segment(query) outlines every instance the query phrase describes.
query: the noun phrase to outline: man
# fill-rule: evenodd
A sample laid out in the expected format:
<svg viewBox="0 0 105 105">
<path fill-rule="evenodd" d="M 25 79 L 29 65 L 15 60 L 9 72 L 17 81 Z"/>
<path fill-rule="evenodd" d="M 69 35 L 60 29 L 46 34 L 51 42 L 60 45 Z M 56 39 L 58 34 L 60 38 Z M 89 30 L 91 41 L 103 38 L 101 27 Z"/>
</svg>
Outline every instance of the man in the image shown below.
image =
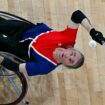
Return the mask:
<svg viewBox="0 0 105 105">
<path fill-rule="evenodd" d="M 26 60 L 26 62 L 24 63 L 18 64 L 12 61 L 7 58 L 2 58 L 4 57 L 0 56 L 0 63 L 7 68 L 14 71 L 26 72 L 29 75 L 27 76 L 42 75 L 47 74 L 53 70 L 60 64 L 62 64 L 68 67 L 73 68 L 77 68 L 83 65 L 84 61 L 84 57 L 82 53 L 81 52 L 74 49 L 74 46 L 76 38 L 79 25 L 80 24 L 88 31 L 92 38 L 94 40 L 100 44 L 102 44 L 105 39 L 102 34 L 101 32 L 95 30 L 92 25 L 91 25 L 89 20 L 82 11 L 78 10 L 73 12 L 69 23 L 66 29 L 62 31 L 55 31 L 53 30 L 43 23 L 40 23 L 36 25 L 31 25 L 17 21 L 8 21 L 1 19 L 0 34 L 1 32 L 0 41 L 0 50 L 12 53 Z M 19 32 L 21 33 L 16 34 L 16 31 L 20 31 L 18 30 L 22 28 L 24 29 Z M 6 30 L 6 27 L 10 27 L 10 29 Z M 7 39 L 5 38 L 3 37 L 7 37 Z M 8 35 L 11 34 L 12 36 Z M 6 36 L 4 35 L 5 33 L 6 35 Z"/>
</svg>

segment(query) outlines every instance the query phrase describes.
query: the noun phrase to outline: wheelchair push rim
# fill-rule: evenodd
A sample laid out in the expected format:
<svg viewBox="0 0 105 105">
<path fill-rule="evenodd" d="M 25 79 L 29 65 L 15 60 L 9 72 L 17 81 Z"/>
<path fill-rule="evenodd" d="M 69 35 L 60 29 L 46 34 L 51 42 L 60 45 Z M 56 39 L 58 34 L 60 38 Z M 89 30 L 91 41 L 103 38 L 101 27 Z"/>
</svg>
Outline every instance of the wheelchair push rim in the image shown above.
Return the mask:
<svg viewBox="0 0 105 105">
<path fill-rule="evenodd" d="M 20 95 L 15 101 L 3 104 L 0 103 L 0 105 L 16 105 L 22 101 L 26 94 L 28 89 L 28 85 L 25 77 L 24 74 L 23 74 L 19 72 L 15 72 L 19 78 L 21 82 L 22 86 L 22 91 Z"/>
</svg>

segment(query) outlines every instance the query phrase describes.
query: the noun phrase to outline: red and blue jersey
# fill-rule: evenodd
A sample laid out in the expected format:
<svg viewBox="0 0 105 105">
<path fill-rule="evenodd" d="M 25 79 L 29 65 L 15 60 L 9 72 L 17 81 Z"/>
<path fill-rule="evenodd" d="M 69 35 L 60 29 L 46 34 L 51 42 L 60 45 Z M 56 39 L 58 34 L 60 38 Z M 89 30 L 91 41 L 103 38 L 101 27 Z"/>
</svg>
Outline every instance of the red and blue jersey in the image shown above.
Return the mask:
<svg viewBox="0 0 105 105">
<path fill-rule="evenodd" d="M 34 28 L 27 31 L 24 35 L 22 39 L 23 40 L 32 39 L 32 41 L 29 46 L 28 54 L 34 58 L 33 60 L 26 63 L 26 69 L 29 76 L 36 75 L 40 75 L 47 74 L 53 70 L 54 70 L 55 66 L 56 68 L 58 64 L 53 57 L 53 52 L 55 49 L 55 48 L 59 47 L 63 47 L 65 48 L 70 45 L 70 46 L 74 46 L 76 38 L 77 32 L 78 29 L 72 29 L 69 27 L 68 26 L 65 30 L 61 31 L 55 31 L 53 30 L 43 23 L 40 24 L 40 25 Z"/>
</svg>

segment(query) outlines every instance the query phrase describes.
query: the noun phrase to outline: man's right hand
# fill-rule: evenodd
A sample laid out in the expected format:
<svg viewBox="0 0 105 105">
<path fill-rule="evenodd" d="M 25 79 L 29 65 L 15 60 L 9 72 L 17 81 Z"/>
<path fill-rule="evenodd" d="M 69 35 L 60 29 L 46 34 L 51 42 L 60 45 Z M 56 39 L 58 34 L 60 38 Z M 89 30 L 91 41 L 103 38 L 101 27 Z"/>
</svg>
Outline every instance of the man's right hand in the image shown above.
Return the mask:
<svg viewBox="0 0 105 105">
<path fill-rule="evenodd" d="M 98 31 L 96 31 L 93 27 L 90 31 L 90 35 L 92 38 L 94 40 L 100 44 L 101 44 L 102 46 L 103 42 L 105 42 L 105 38 L 104 38 L 102 33 Z"/>
</svg>

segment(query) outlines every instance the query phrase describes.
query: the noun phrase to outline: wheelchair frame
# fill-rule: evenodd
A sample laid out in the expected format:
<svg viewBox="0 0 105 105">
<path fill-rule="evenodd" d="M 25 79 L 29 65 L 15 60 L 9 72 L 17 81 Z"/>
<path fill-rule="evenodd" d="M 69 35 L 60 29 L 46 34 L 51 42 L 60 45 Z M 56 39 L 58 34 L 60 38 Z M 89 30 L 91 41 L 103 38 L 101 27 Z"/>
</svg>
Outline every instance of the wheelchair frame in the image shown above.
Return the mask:
<svg viewBox="0 0 105 105">
<path fill-rule="evenodd" d="M 25 99 L 23 99 L 25 96 L 27 92 L 28 86 L 27 81 L 25 77 L 22 73 L 18 72 L 14 73 L 15 74 L 10 74 L 8 70 L 9 69 L 7 69 L 4 67 L 0 65 L 1 75 L 0 73 L 0 78 L 4 78 L 3 77 L 7 78 L 14 89 L 17 95 L 19 96 L 20 95 L 20 96 L 15 102 L 4 104 L 5 105 L 17 105 L 20 101 L 21 103 L 21 99 L 23 104 L 23 105 L 27 105 L 30 103 Z M 6 52 L 0 52 L 0 55 L 7 58 L 7 57 L 12 60 L 14 60 L 14 63 L 16 60 L 19 64 L 19 62 L 23 62 L 23 60 L 19 58 L 14 55 L 10 54 Z M 13 79 L 14 76 L 18 75 L 16 76 L 18 76 L 22 84 L 22 94 L 21 91 L 20 90 Z M 21 95 L 19 94 L 21 93 Z"/>
<path fill-rule="evenodd" d="M 17 74 L 20 78 L 21 82 L 23 83 L 23 87 L 26 87 L 22 90 L 23 92 L 23 93 L 17 101 L 13 103 L 5 104 L 6 105 L 15 105 L 21 101 L 22 100 L 23 105 L 26 105 L 30 103 L 25 99 L 22 99 L 25 97 L 27 90 L 28 87 L 27 82 L 23 74 L 19 72 Z M 0 11 L 0 17 L 1 17 L 8 20 L 16 20 L 23 21 L 29 24 L 35 25 L 35 24 L 27 20 L 15 15 L 2 11 Z M 10 75 L 8 71 L 5 67 L 1 67 L 0 65 L 0 69 L 2 69 L 3 75 L 0 75 L 0 77 L 4 77 L 4 76 L 8 78 L 11 84 L 15 90 L 15 91 L 17 94 L 18 96 L 20 92 L 20 91 L 17 87 L 15 83 L 12 79 L 11 77 L 15 76 L 13 75 L 15 74 Z M 16 56 L 6 52 L 0 52 L 0 55 L 8 58 L 18 63 L 24 62 L 26 61 L 22 59 L 17 57 Z M 5 73 L 9 75 L 4 75 Z"/>
</svg>

